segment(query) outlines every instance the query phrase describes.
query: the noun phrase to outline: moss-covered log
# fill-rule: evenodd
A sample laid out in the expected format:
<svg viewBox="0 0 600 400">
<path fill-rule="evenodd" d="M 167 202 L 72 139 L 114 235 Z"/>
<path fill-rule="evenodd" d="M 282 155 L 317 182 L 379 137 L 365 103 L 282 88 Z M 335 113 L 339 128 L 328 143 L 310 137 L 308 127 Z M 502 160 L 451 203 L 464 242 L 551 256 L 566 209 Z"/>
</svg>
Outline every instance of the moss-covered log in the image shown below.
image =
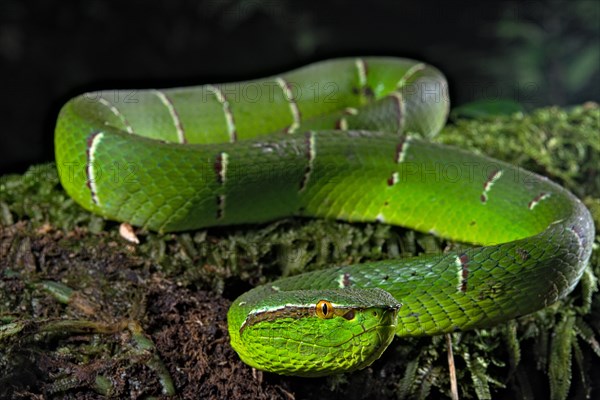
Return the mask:
<svg viewBox="0 0 600 400">
<path fill-rule="evenodd" d="M 450 386 L 444 337 L 396 340 L 379 361 L 363 371 L 344 376 L 306 380 L 258 373 L 240 362 L 228 344 L 226 313 L 230 300 L 249 288 L 284 275 L 335 265 L 439 251 L 457 245 L 423 234 L 379 224 L 351 224 L 331 221 L 291 219 L 265 225 L 223 228 L 164 235 L 140 231 L 140 245 L 129 244 L 119 236 L 118 225 L 90 214 L 78 207 L 61 189 L 53 163 L 31 167 L 24 175 L 0 176 L 0 397 L 30 398 L 43 393 L 49 398 L 91 398 L 105 396 L 139 398 L 177 393 L 184 398 L 381 398 L 422 398 L 436 394 L 449 395 Z M 537 313 L 495 328 L 452 335 L 460 394 L 467 398 L 578 398 L 585 398 L 599 379 L 600 297 L 596 290 L 600 264 L 597 238 L 589 272 L 568 299 Z M 600 106 L 587 104 L 569 109 L 544 108 L 531 113 L 477 120 L 458 120 L 448 126 L 436 140 L 479 151 L 550 177 L 578 195 L 589 207 L 600 231 Z"/>
</svg>

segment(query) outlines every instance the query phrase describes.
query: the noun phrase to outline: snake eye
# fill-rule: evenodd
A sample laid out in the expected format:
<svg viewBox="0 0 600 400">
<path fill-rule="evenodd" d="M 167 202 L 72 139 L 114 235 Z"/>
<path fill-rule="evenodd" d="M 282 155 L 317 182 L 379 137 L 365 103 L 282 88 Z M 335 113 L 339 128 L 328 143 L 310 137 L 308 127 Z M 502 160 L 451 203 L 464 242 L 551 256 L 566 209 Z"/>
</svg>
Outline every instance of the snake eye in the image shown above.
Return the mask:
<svg viewBox="0 0 600 400">
<path fill-rule="evenodd" d="M 317 303 L 316 307 L 316 311 L 315 309 L 316 314 L 319 318 L 326 319 L 332 318 L 334 315 L 334 309 L 332 305 L 329 301 L 325 300 L 321 300 Z"/>
</svg>

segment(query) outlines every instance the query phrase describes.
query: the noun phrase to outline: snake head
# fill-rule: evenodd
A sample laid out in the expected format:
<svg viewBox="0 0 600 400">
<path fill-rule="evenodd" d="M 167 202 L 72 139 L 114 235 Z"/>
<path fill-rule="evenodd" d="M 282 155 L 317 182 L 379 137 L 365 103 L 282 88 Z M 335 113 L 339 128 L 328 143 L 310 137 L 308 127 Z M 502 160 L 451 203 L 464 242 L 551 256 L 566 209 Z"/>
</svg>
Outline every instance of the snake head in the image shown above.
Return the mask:
<svg viewBox="0 0 600 400">
<path fill-rule="evenodd" d="M 280 374 L 304 376 L 319 376 L 352 371 L 366 367 L 378 358 L 392 340 L 396 329 L 397 314 L 401 304 L 387 292 L 380 289 L 361 289 L 348 288 L 336 290 L 297 290 L 266 293 L 263 289 L 260 294 L 249 292 L 236 300 L 228 315 L 231 344 L 244 362 L 256 368 Z"/>
</svg>

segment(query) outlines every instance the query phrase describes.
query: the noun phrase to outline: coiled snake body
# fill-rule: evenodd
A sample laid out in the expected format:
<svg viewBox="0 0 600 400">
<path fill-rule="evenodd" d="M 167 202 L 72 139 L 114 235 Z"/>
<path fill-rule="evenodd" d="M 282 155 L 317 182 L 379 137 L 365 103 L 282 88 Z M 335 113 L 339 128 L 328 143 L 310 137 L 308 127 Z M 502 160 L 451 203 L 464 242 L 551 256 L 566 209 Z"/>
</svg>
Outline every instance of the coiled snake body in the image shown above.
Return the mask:
<svg viewBox="0 0 600 400">
<path fill-rule="evenodd" d="M 276 77 L 247 82 L 163 90 L 111 91 L 85 94 L 69 101 L 59 114 L 55 138 L 56 158 L 61 181 L 69 195 L 85 208 L 102 216 L 159 231 L 179 231 L 219 225 L 258 223 L 292 215 L 395 224 L 482 246 L 462 252 L 331 268 L 287 278 L 251 290 L 234 301 L 227 316 L 232 345 L 246 364 L 282 374 L 317 376 L 363 368 L 376 360 L 395 335 L 432 335 L 493 325 L 540 309 L 565 296 L 576 285 L 591 254 L 594 229 L 589 211 L 569 192 L 545 178 L 505 163 L 451 147 L 429 143 L 410 134 L 433 135 L 443 127 L 448 109 L 445 78 L 434 68 L 411 60 L 390 58 L 337 59 L 314 64 Z"/>
</svg>

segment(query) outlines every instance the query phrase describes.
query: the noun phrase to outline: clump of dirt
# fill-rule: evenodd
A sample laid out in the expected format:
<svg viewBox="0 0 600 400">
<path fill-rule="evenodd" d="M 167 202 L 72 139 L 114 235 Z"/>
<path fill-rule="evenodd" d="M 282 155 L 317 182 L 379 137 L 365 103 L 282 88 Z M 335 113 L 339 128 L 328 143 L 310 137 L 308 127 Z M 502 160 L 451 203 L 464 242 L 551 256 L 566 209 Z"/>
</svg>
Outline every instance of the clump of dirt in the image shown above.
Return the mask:
<svg viewBox="0 0 600 400">
<path fill-rule="evenodd" d="M 3 256 L 0 260 L 0 287 L 2 291 L 3 309 L 15 310 L 13 324 L 23 321 L 24 326 L 19 335 L 3 337 L 5 351 L 0 358 L 1 397 L 34 398 L 40 395 L 65 398 L 91 398 L 104 396 L 137 398 L 165 394 L 165 376 L 172 380 L 179 396 L 192 399 L 202 398 L 259 399 L 293 397 L 282 384 L 262 381 L 236 357 L 228 342 L 226 315 L 230 301 L 204 290 L 195 291 L 179 286 L 154 269 L 152 262 L 141 258 L 129 244 L 110 240 L 106 242 L 82 229 L 65 234 L 50 227 L 32 232 L 25 221 L 0 229 L 0 246 Z M 130 322 L 143 327 L 142 334 L 152 345 L 144 347 L 134 339 L 135 331 L 127 328 Z M 48 287 L 50 282 L 60 282 L 64 298 Z M 78 321 L 88 321 L 86 332 L 81 331 Z M 68 321 L 61 329 L 50 324 Z M 166 376 L 154 363 L 165 366 Z M 8 314 L 2 314 L 3 321 L 9 322 Z M 23 315 L 29 315 L 30 320 L 24 322 Z"/>
</svg>

